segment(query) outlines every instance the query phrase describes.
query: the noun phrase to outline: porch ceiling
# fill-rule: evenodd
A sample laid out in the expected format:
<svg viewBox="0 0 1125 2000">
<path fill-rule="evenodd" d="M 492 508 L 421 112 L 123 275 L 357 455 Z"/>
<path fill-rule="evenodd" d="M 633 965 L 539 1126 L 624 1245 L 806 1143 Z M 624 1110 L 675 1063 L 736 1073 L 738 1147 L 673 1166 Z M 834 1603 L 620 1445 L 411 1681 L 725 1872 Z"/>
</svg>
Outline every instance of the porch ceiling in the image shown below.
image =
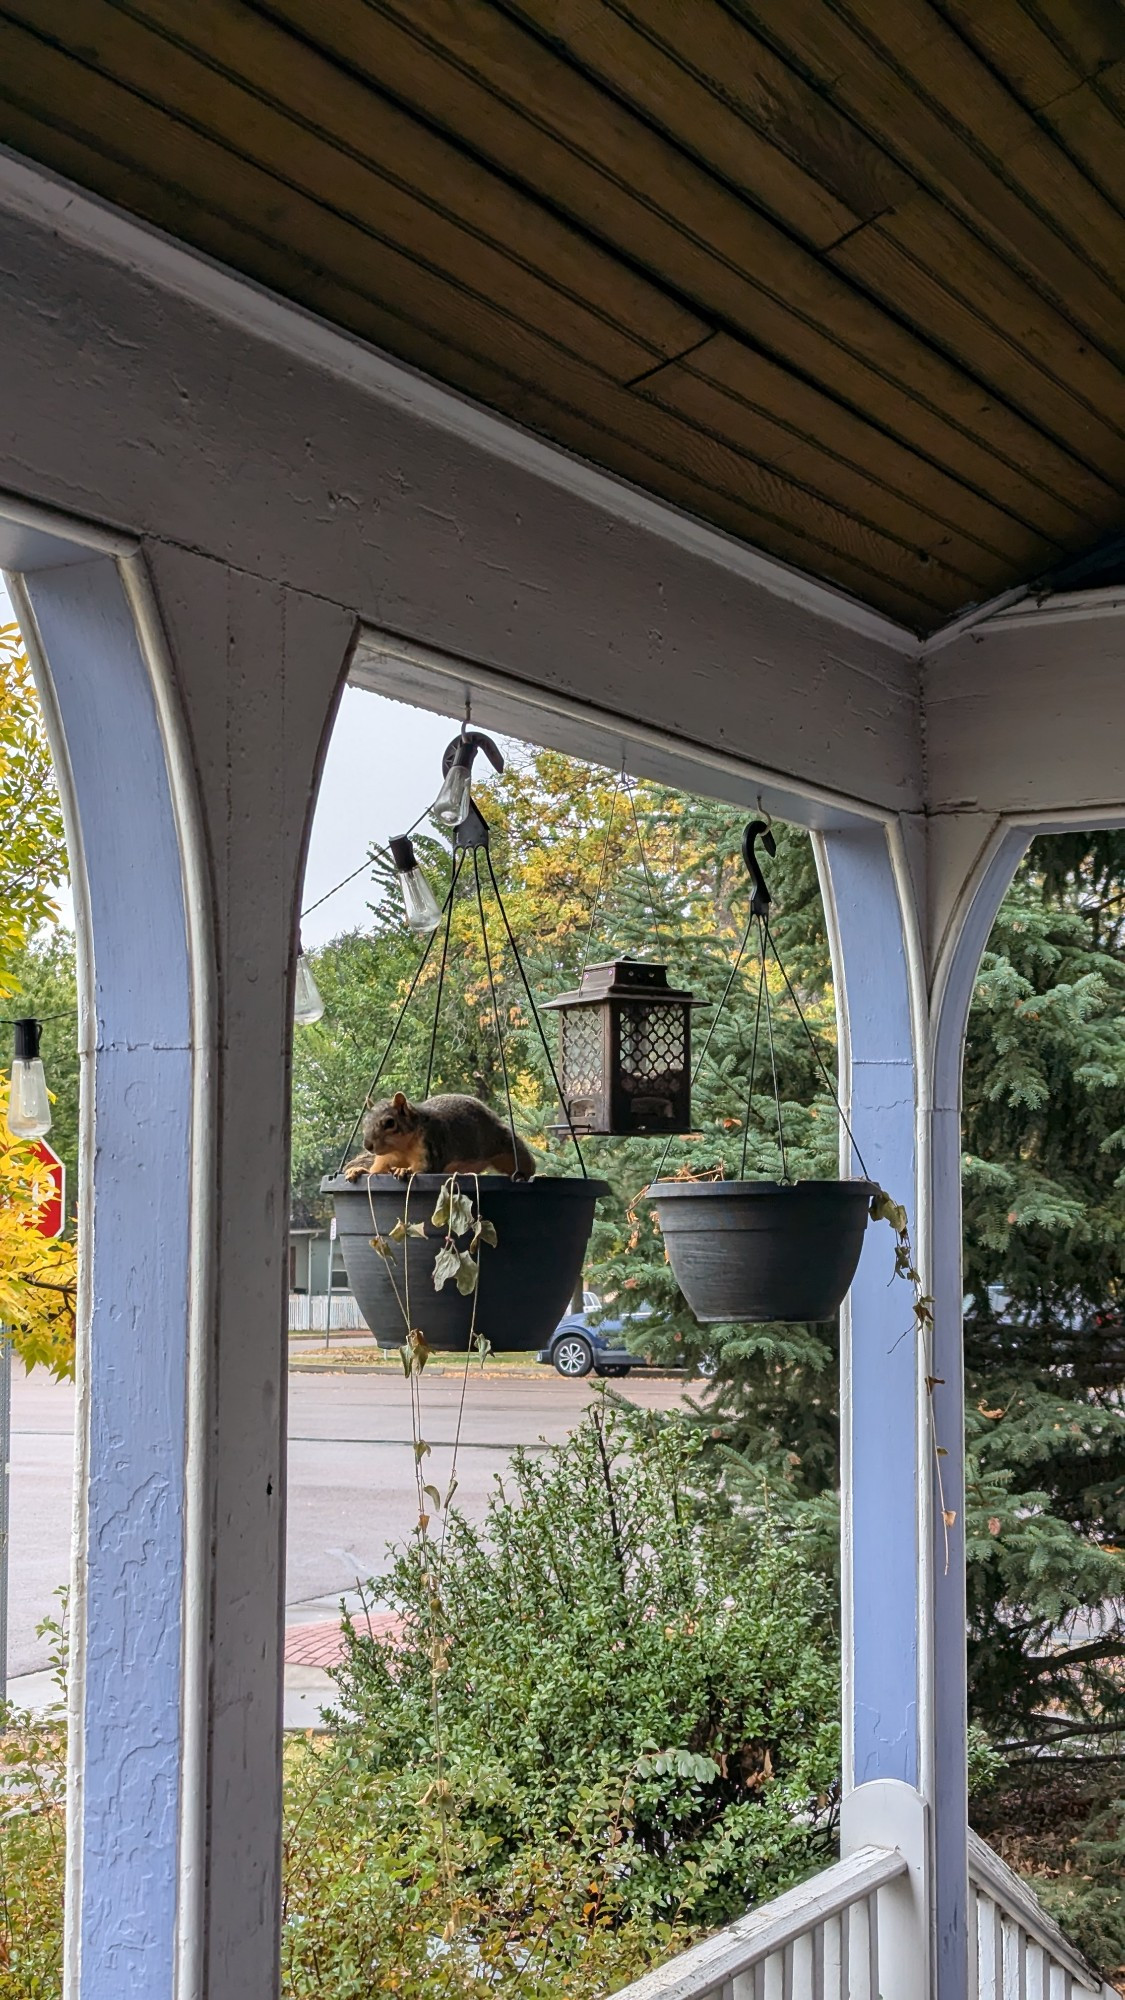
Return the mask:
<svg viewBox="0 0 1125 2000">
<path fill-rule="evenodd" d="M 1093 547 L 1125 523 L 1125 8 L 1046 0 L 504 0 L 52 0 L 0 0 L 0 140 L 540 433 L 922 632 Z"/>
</svg>

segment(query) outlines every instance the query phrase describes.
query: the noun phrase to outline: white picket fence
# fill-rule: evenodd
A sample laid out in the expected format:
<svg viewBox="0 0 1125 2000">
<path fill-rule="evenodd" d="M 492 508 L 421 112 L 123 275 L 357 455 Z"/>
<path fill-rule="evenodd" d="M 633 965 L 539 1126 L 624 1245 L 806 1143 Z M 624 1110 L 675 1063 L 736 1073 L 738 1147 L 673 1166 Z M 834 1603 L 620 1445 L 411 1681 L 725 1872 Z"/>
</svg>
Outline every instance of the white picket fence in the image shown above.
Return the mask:
<svg viewBox="0 0 1125 2000">
<path fill-rule="evenodd" d="M 365 1323 L 353 1296 L 349 1292 L 335 1291 L 331 1294 L 319 1293 L 290 1293 L 288 1304 L 288 1331 L 296 1332 L 365 1331 Z"/>
<path fill-rule="evenodd" d="M 902 1923 L 909 1906 L 908 1861 L 896 1848 L 864 1846 L 807 1882 L 768 1903 L 620 1991 L 616 2000 L 923 2000 L 919 1955 Z M 1034 1895 L 982 1841 L 970 1833 L 970 2000 L 1117 2000 L 1039 1905 Z"/>
</svg>

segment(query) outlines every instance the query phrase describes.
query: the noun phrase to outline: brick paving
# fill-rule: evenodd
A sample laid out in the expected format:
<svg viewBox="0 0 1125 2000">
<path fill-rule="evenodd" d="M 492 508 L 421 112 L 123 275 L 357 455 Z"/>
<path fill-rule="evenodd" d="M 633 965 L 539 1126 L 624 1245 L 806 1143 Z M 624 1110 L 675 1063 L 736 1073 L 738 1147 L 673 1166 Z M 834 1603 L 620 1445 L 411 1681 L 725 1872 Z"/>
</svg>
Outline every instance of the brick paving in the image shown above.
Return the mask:
<svg viewBox="0 0 1125 2000">
<path fill-rule="evenodd" d="M 326 1668 L 337 1664 L 344 1652 L 343 1628 L 338 1617 L 326 1620 L 291 1626 L 286 1629 L 284 1658 L 287 1665 L 301 1665 Z M 372 1636 L 393 1635 L 401 1629 L 401 1621 L 395 1613 L 356 1614 L 354 1621 L 357 1629 L 362 1630 L 365 1626 Z"/>
</svg>

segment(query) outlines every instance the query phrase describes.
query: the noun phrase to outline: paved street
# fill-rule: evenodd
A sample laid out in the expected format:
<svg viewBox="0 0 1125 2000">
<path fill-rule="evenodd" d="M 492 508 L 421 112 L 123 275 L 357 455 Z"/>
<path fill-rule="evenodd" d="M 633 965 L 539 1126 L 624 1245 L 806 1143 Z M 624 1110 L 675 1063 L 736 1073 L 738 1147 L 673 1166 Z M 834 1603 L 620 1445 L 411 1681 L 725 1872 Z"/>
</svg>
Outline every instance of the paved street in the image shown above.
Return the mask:
<svg viewBox="0 0 1125 2000">
<path fill-rule="evenodd" d="M 334 1614 L 341 1594 L 387 1567 L 386 1547 L 409 1532 L 415 1507 L 408 1384 L 399 1373 L 289 1375 L 289 1496 L 287 1605 L 290 1624 L 323 1620 Z M 9 1676 L 36 1674 L 47 1665 L 47 1644 L 35 1637 L 35 1624 L 54 1607 L 53 1592 L 69 1573 L 74 1398 L 72 1386 L 54 1384 L 38 1370 L 27 1379 L 17 1365 L 13 1386 L 12 1509 L 9 1632 Z M 513 1445 L 564 1438 L 597 1387 L 588 1382 L 566 1382 L 545 1369 L 536 1379 L 506 1379 L 469 1370 L 459 1455 L 457 1505 L 477 1517 Z M 443 1489 L 448 1478 L 462 1381 L 453 1372 L 423 1379 L 425 1433 L 434 1450 L 426 1469 L 431 1482 Z M 671 1408 L 683 1395 L 676 1381 L 638 1376 L 619 1386 L 645 1407 Z"/>
</svg>

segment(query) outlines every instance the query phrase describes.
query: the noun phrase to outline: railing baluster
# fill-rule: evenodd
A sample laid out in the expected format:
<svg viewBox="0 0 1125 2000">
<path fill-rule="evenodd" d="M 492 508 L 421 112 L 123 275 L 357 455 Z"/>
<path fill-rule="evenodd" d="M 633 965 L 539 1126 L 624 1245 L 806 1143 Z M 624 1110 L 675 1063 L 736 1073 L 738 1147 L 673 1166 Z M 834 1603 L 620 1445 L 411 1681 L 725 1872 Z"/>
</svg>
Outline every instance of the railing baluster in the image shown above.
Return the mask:
<svg viewBox="0 0 1125 2000">
<path fill-rule="evenodd" d="M 815 1933 L 811 1930 L 793 1942 L 787 1953 L 787 1971 L 786 2000 L 816 2000 L 815 1989 Z"/>
<path fill-rule="evenodd" d="M 811 1935 L 812 1968 L 811 1991 L 811 2000 L 825 2000 L 824 1970 L 825 1966 L 825 1933 L 823 1925 L 818 1925 Z"/>
<path fill-rule="evenodd" d="M 871 1985 L 871 1918 L 868 1900 L 863 1898 L 850 1906 L 848 1912 L 846 1969 L 847 1977 L 845 1992 L 848 2000 L 877 2000 L 877 1989 Z"/>
<path fill-rule="evenodd" d="M 824 2000 L 848 2000 L 844 1979 L 845 1962 L 843 1944 L 844 1917 L 835 1915 L 828 1919 L 821 1928 L 823 1943 L 823 1980 Z"/>
<path fill-rule="evenodd" d="M 764 1969 L 763 2000 L 784 2000 L 783 1978 L 784 1974 L 784 1951 L 774 1951 L 766 1959 Z"/>
<path fill-rule="evenodd" d="M 968 1986 L 969 2000 L 981 2000 L 980 1985 L 980 1945 L 979 1938 L 980 1916 L 980 1899 L 976 1889 L 970 1882 L 968 1902 L 969 1981 Z"/>
<path fill-rule="evenodd" d="M 866 1898 L 869 1950 L 869 1983 L 871 2000 L 880 2000 L 879 1950 L 878 1898 L 877 1893 Z"/>
</svg>

